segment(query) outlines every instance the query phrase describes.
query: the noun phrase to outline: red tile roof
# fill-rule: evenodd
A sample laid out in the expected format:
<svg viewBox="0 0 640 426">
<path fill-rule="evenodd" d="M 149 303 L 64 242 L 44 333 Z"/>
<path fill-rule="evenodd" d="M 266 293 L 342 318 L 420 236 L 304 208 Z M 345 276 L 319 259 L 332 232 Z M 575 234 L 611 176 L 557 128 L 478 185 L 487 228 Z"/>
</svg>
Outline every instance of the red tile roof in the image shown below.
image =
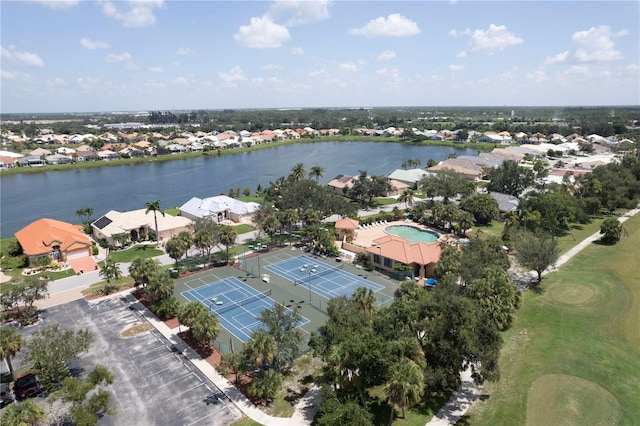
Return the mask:
<svg viewBox="0 0 640 426">
<path fill-rule="evenodd" d="M 92 246 L 89 238 L 81 231 L 81 227 L 52 219 L 45 218 L 36 221 L 16 232 L 15 235 L 26 255 L 32 256 L 48 254 L 53 251 L 53 246 L 60 246 L 60 250 L 64 252 L 70 249 L 75 250 L 83 247 Z"/>
<path fill-rule="evenodd" d="M 353 219 L 347 218 L 342 218 L 344 219 L 340 219 L 335 222 L 335 228 L 338 229 L 357 229 L 359 225 L 359 221 Z"/>
<path fill-rule="evenodd" d="M 422 265 L 426 265 L 430 263 L 437 263 L 440 257 L 441 249 L 438 242 L 428 243 L 418 242 L 412 244 L 397 236 L 391 235 L 387 235 L 373 241 L 381 248 L 381 250 L 374 246 L 367 249 L 370 253 L 379 254 L 385 257 L 407 264 L 416 263 Z"/>
</svg>

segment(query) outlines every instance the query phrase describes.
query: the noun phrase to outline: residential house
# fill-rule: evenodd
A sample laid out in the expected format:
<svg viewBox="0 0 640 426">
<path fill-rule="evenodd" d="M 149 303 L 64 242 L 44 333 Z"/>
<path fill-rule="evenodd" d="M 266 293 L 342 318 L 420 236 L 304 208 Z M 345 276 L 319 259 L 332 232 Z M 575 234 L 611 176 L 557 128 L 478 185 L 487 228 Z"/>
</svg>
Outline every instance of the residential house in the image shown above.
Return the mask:
<svg viewBox="0 0 640 426">
<path fill-rule="evenodd" d="M 445 170 L 451 170 L 462 175 L 472 180 L 481 180 L 487 175 L 487 168 L 481 162 L 468 159 L 462 159 L 452 158 L 446 160 L 435 166 L 428 168 L 428 172 L 435 172 Z"/>
<path fill-rule="evenodd" d="M 250 222 L 255 214 L 260 208 L 260 204 L 253 202 L 245 202 L 223 195 L 203 199 L 194 197 L 179 207 L 180 215 L 186 218 L 193 220 L 201 218 L 211 218 L 218 223 L 228 220 L 238 223 L 245 222 Z"/>
<path fill-rule="evenodd" d="M 94 238 L 100 239 L 103 238 L 111 244 L 115 244 L 114 235 L 125 234 L 129 236 L 132 241 L 136 241 L 140 239 L 140 234 L 147 235 L 155 232 L 155 220 L 153 211 L 146 212 L 146 209 L 141 209 L 125 212 L 120 212 L 112 210 L 102 216 L 91 224 L 93 231 Z M 155 215 L 158 225 L 159 241 L 165 241 L 183 231 L 189 231 L 192 220 L 185 217 L 167 215 L 156 211 Z"/>
<path fill-rule="evenodd" d="M 517 210 L 519 203 L 519 198 L 514 196 L 507 194 L 496 192 L 489 192 L 489 195 L 498 203 L 499 211 L 503 213 Z"/>
<path fill-rule="evenodd" d="M 35 156 L 31 155 L 19 159 L 15 162 L 17 163 L 19 167 L 42 167 L 45 165 L 44 160 L 39 156 Z"/>
<path fill-rule="evenodd" d="M 73 161 L 72 160 L 71 158 L 63 155 L 58 154 L 54 154 L 45 157 L 45 161 L 47 164 L 54 165 L 65 164 L 69 164 Z"/>
<path fill-rule="evenodd" d="M 98 157 L 102 160 L 108 161 L 120 158 L 120 157 L 119 153 L 109 150 L 102 150 L 97 153 Z"/>
<path fill-rule="evenodd" d="M 347 175 L 338 175 L 326 185 L 333 190 L 336 194 L 345 195 L 348 190 L 353 186 L 354 177 Z"/>
<path fill-rule="evenodd" d="M 96 153 L 92 151 L 77 150 L 75 154 L 75 158 L 77 162 L 95 161 L 99 158 L 98 157 Z"/>
<path fill-rule="evenodd" d="M 423 169 L 397 169 L 388 175 L 389 179 L 397 181 L 404 183 L 413 189 L 417 189 L 419 183 L 422 178 L 431 174 L 433 174 Z"/>
<path fill-rule="evenodd" d="M 44 218 L 33 222 L 15 233 L 15 235 L 30 263 L 38 263 L 40 258 L 48 258 L 53 261 L 69 261 L 82 258 L 91 257 L 92 253 L 92 244 L 88 236 L 81 231 L 81 227 L 49 218 Z"/>
</svg>

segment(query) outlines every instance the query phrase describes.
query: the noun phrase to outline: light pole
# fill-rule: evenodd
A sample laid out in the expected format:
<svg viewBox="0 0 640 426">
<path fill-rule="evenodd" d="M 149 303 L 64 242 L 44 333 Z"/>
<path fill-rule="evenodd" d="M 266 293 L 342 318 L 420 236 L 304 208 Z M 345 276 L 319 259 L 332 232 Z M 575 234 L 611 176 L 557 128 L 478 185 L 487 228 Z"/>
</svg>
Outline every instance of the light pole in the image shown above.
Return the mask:
<svg viewBox="0 0 640 426">
<path fill-rule="evenodd" d="M 310 282 L 312 273 L 315 272 L 315 269 L 313 269 L 309 266 L 305 265 L 303 268 L 308 274 L 308 283 L 309 299 L 309 303 L 311 306 L 311 284 Z"/>
<path fill-rule="evenodd" d="M 373 248 L 374 247 L 378 248 L 379 252 L 379 261 L 378 263 L 381 270 L 382 268 L 383 263 L 382 256 L 382 247 L 378 244 L 373 244 Z"/>
</svg>

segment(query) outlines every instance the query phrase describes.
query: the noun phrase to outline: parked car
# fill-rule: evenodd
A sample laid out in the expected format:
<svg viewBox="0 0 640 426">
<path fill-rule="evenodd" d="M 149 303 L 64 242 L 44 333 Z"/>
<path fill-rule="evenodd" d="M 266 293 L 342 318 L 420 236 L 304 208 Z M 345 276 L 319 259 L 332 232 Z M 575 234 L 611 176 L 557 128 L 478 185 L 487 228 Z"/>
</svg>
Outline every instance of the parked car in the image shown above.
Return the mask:
<svg viewBox="0 0 640 426">
<path fill-rule="evenodd" d="M 13 395 L 12 395 L 8 384 L 6 383 L 0 383 L 0 408 L 2 408 L 8 404 L 9 404 L 14 401 Z"/>
<path fill-rule="evenodd" d="M 13 389 L 15 397 L 18 400 L 23 399 L 28 397 L 32 397 L 36 396 L 42 392 L 42 389 L 40 383 L 35 375 L 31 373 L 25 373 L 17 378 L 14 383 L 14 389 Z"/>
</svg>

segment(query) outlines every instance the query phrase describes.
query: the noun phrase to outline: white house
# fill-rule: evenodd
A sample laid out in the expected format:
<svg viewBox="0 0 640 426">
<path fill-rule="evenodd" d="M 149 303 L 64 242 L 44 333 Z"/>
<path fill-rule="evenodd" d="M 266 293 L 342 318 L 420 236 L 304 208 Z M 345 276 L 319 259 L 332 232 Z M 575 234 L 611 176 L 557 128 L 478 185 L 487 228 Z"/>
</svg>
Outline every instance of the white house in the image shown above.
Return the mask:
<svg viewBox="0 0 640 426">
<path fill-rule="evenodd" d="M 250 221 L 255 213 L 260 209 L 260 204 L 253 202 L 243 202 L 224 195 L 204 198 L 193 197 L 179 208 L 181 216 L 194 220 L 208 217 L 219 223 L 225 220 L 230 220 L 237 223 Z"/>
</svg>

